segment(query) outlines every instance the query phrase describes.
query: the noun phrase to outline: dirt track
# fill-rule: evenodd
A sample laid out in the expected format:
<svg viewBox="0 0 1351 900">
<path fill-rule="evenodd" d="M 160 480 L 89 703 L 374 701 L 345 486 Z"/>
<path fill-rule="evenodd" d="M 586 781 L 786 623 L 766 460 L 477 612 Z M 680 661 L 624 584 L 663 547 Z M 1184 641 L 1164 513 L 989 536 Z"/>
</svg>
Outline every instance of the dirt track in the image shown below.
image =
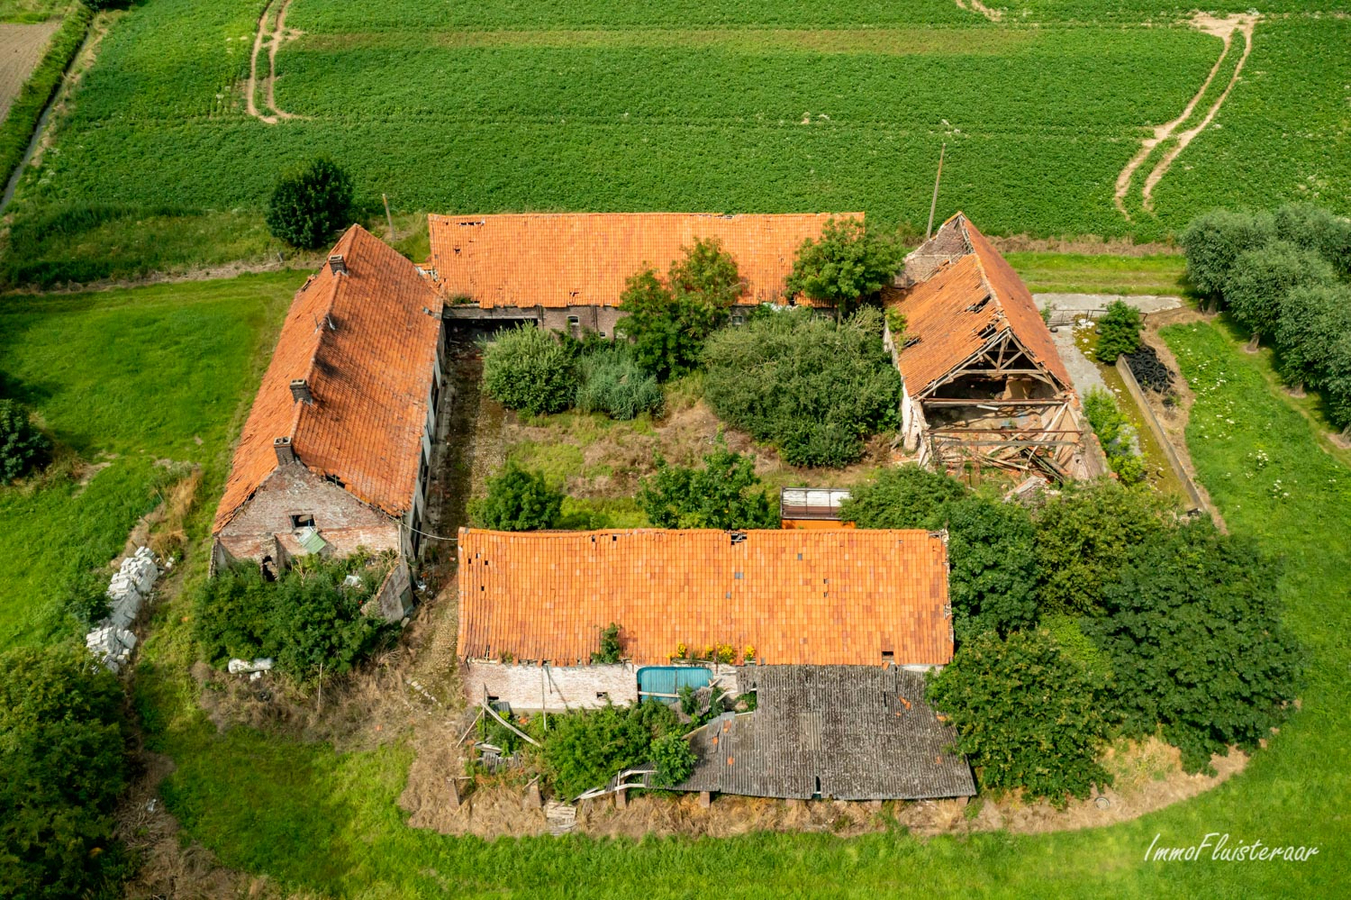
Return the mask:
<svg viewBox="0 0 1351 900">
<path fill-rule="evenodd" d="M 4 119 L 23 85 L 41 59 L 52 36 L 62 24 L 58 18 L 46 22 L 35 24 L 0 24 L 0 122 Z"/>
<path fill-rule="evenodd" d="M 250 62 L 250 73 L 245 86 L 246 107 L 248 114 L 268 124 L 274 124 L 283 119 L 298 118 L 294 114 L 283 111 L 277 106 L 275 95 L 276 67 L 276 55 L 282 43 L 298 37 L 302 32 L 286 30 L 285 19 L 291 0 L 271 0 L 264 8 L 259 20 Z M 261 80 L 267 112 L 260 111 L 256 104 L 256 96 L 260 85 L 259 72 L 259 57 L 266 48 L 267 72 Z"/>
</svg>

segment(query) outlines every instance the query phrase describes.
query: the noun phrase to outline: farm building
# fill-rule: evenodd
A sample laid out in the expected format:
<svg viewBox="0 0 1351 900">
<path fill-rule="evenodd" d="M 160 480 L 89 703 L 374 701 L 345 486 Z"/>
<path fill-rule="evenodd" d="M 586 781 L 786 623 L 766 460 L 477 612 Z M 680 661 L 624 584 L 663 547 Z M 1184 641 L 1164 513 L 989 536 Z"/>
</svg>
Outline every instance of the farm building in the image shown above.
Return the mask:
<svg viewBox="0 0 1351 900">
<path fill-rule="evenodd" d="M 753 712 L 723 714 L 692 733 L 690 740 L 697 757 L 695 771 L 674 790 L 782 798 L 858 800 L 915 800 L 973 796 L 976 792 L 971 770 L 964 757 L 948 750 L 957 738 L 952 725 L 941 722 L 924 698 L 924 676 L 898 667 L 785 665 L 744 667 L 738 671 L 741 690 L 756 692 L 757 707 Z"/>
<path fill-rule="evenodd" d="M 731 215 L 676 213 L 588 213 L 580 214 L 508 214 L 459 217 L 429 216 L 431 255 L 427 267 L 445 299 L 447 319 L 531 322 L 579 335 L 584 329 L 612 337 L 621 314 L 618 309 L 626 280 L 650 266 L 662 275 L 696 239 L 718 239 L 736 262 L 745 286 L 740 302 L 747 306 L 794 303 L 784 287 L 797 251 L 805 239 L 819 237 L 826 222 L 835 217 L 862 218 L 862 213 L 825 214 Z"/>
<path fill-rule="evenodd" d="M 969 465 L 1018 473 L 1046 474 L 1059 479 L 1100 475 L 1100 467 L 1088 450 L 1079 402 L 1070 378 L 1028 289 L 1000 254 L 961 212 L 906 258 L 905 270 L 886 305 L 904 317 L 904 335 L 886 335 L 903 380 L 902 434 L 907 449 L 918 453 L 920 463 L 954 471 Z"/>
<path fill-rule="evenodd" d="M 945 535 L 920 531 L 776 530 L 738 532 L 645 529 L 616 531 L 511 533 L 461 529 L 459 544 L 459 652 L 466 662 L 465 685 L 470 702 L 499 699 L 517 708 L 558 710 L 637 701 L 643 694 L 671 695 L 679 685 L 716 683 L 735 694 L 738 674 L 730 662 L 754 660 L 755 665 L 898 666 L 920 671 L 949 663 L 953 650 Z M 618 624 L 621 662 L 592 664 L 604 628 Z M 686 657 L 715 658 L 722 662 L 672 667 Z"/>
<path fill-rule="evenodd" d="M 359 226 L 352 226 L 335 245 L 326 264 L 296 294 L 238 444 L 213 527 L 213 567 L 235 560 L 257 560 L 267 572 L 285 568 L 292 557 L 314 553 L 346 555 L 360 547 L 373 551 L 392 550 L 405 560 L 417 554 L 442 378 L 443 335 L 440 297 L 412 263 Z M 407 568 L 399 565 L 393 578 L 407 586 Z"/>
</svg>

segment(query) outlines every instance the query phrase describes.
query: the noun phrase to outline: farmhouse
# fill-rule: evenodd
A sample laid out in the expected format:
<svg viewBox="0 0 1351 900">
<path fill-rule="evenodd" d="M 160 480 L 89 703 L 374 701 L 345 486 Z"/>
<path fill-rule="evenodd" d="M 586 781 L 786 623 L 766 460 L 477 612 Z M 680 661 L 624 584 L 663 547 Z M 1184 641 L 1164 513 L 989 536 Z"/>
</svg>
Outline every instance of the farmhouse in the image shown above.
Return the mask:
<svg viewBox="0 0 1351 900">
<path fill-rule="evenodd" d="M 805 239 L 819 237 L 826 222 L 835 218 L 863 218 L 861 213 L 826 214 L 734 215 L 675 213 L 573 213 L 564 214 L 512 214 L 459 217 L 429 216 L 431 255 L 427 268 L 445 299 L 448 319 L 527 321 L 579 335 L 583 329 L 612 337 L 620 315 L 618 308 L 627 278 L 651 266 L 662 275 L 696 239 L 717 239 L 736 262 L 745 285 L 739 302 L 744 305 L 811 303 L 788 295 L 785 286 L 797 250 Z"/>
<path fill-rule="evenodd" d="M 836 530 L 775 530 L 736 532 L 650 529 L 583 532 L 508 533 L 462 529 L 459 536 L 459 653 L 466 663 L 465 684 L 470 701 L 501 700 L 516 708 L 558 710 L 633 702 L 645 695 L 673 695 L 675 686 L 717 683 L 735 694 L 738 674 L 730 664 L 739 659 L 758 668 L 787 665 L 900 667 L 923 670 L 949 663 L 953 651 L 945 534 L 920 531 Z M 604 628 L 619 625 L 620 662 L 594 663 Z M 715 660 L 686 666 L 687 658 Z"/>
<path fill-rule="evenodd" d="M 357 225 L 340 238 L 323 269 L 309 279 L 295 296 L 241 437 L 213 526 L 213 566 L 244 559 L 258 561 L 267 572 L 286 568 L 292 557 L 314 553 L 345 555 L 357 549 L 390 550 L 407 561 L 417 554 L 442 376 L 443 333 L 439 295 L 411 262 Z M 407 568 L 399 565 L 393 578 L 407 588 Z"/>
<path fill-rule="evenodd" d="M 904 333 L 893 334 L 888 323 L 887 340 L 903 379 L 902 430 L 906 448 L 917 453 L 921 464 L 954 470 L 970 465 L 1018 473 L 1046 474 L 1057 479 L 1091 477 L 1102 472 L 1087 446 L 1079 402 L 1064 364 L 1025 284 L 989 242 L 960 211 L 906 258 L 905 269 L 886 305 L 904 318 Z"/>
</svg>

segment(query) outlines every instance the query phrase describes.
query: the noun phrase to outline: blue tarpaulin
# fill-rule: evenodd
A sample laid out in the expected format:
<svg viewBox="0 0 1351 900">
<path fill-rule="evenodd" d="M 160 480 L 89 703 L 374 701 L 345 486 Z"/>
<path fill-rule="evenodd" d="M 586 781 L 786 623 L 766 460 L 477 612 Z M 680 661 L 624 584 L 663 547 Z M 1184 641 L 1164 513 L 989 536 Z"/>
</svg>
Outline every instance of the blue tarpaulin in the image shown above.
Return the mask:
<svg viewBox="0 0 1351 900">
<path fill-rule="evenodd" d="M 687 686 L 695 690 L 710 685 L 711 673 L 707 668 L 693 666 L 655 666 L 640 668 L 637 673 L 639 695 L 645 700 L 647 695 L 656 695 L 653 699 L 669 701 L 679 694 L 681 688 Z"/>
</svg>

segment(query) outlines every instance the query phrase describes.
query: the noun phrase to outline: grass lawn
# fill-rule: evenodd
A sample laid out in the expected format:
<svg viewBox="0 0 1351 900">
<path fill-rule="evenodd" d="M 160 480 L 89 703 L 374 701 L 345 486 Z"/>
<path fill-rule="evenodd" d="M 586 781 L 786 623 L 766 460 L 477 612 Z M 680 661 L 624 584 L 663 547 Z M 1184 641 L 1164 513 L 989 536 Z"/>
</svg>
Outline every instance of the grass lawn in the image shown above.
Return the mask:
<svg viewBox="0 0 1351 900">
<path fill-rule="evenodd" d="M 119 551 L 134 523 L 160 501 L 156 491 L 164 486 L 168 473 L 155 459 L 204 464 L 209 468 L 204 497 L 218 495 L 231 425 L 244 398 L 255 389 L 261 350 L 269 350 L 277 324 L 303 274 L 287 273 L 64 296 L 13 297 L 0 300 L 0 392 L 31 404 L 56 440 L 87 461 L 107 464 L 85 485 L 58 475 L 39 483 L 0 488 L 0 620 L 0 647 L 69 632 L 75 626 L 55 609 L 60 584 L 78 570 L 104 566 Z"/>
<path fill-rule="evenodd" d="M 1198 396 L 1188 434 L 1191 457 L 1233 531 L 1253 536 L 1288 565 L 1279 587 L 1289 622 L 1312 653 L 1301 712 L 1234 779 L 1196 799 L 1116 827 L 1033 837 L 997 833 L 923 841 L 898 831 L 846 840 L 825 834 L 758 834 L 723 840 L 647 839 L 638 843 L 577 837 L 484 841 L 409 829 L 396 805 L 410 761 L 410 749 L 398 742 L 370 751 L 339 753 L 328 745 L 296 743 L 238 727 L 221 735 L 195 706 L 195 684 L 185 675 L 192 658 L 186 598 L 160 609 L 139 670 L 136 702 L 144 714 L 151 747 L 174 758 L 177 767 L 164 786 L 164 796 L 190 836 L 214 850 L 224 864 L 273 877 L 290 887 L 344 897 L 504 896 L 605 897 L 782 896 L 876 897 L 881 896 L 1338 896 L 1351 890 L 1345 798 L 1351 795 L 1345 749 L 1351 734 L 1345 677 L 1351 656 L 1347 574 L 1351 563 L 1351 466 L 1321 450 L 1307 417 L 1272 386 L 1266 357 L 1244 354 L 1219 326 L 1176 326 L 1163 332 Z M 1195 845 L 1209 832 L 1230 833 L 1230 844 L 1317 845 L 1319 854 L 1306 863 L 1144 862 L 1147 847 Z M 198 539 L 205 535 L 210 511 L 201 510 L 194 525 Z"/>
<path fill-rule="evenodd" d="M 1139 257 L 1051 252 L 1011 252 L 1004 255 L 1033 293 L 1085 293 L 1131 295 L 1183 295 L 1186 290 L 1182 282 L 1186 259 L 1180 255 L 1155 255 Z"/>
</svg>

